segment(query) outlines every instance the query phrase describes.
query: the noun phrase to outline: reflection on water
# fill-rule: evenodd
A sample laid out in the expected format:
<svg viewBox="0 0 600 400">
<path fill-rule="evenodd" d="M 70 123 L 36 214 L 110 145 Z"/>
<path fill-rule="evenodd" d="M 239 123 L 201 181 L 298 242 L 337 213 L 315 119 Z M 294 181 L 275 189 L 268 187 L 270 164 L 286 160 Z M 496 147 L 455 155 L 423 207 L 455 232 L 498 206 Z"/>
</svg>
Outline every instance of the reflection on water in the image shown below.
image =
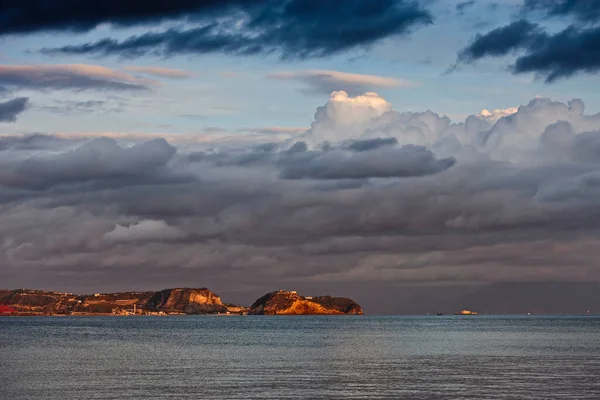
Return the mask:
<svg viewBox="0 0 600 400">
<path fill-rule="evenodd" d="M 325 317 L 153 317 L 0 318 L 0 399 L 53 399 L 70 400 L 93 399 L 306 398 L 507 399 L 600 399 L 600 317 L 502 317 L 498 316 L 450 317 Z"/>
</svg>

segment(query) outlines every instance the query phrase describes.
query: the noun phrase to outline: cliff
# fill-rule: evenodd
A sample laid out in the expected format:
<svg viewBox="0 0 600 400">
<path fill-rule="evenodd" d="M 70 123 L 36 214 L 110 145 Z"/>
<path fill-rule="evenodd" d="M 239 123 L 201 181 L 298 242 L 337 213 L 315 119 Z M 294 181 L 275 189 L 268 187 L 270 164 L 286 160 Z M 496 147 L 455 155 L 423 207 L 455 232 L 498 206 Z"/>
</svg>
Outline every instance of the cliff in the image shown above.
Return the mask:
<svg viewBox="0 0 600 400">
<path fill-rule="evenodd" d="M 280 291 L 282 290 L 266 294 L 254 302 L 250 308 L 249 314 L 260 315 L 344 315 L 348 314 L 361 315 L 363 314 L 361 307 L 351 299 L 345 298 L 337 298 L 329 296 L 311 297 L 307 297 L 299 296 L 296 292 L 284 291 Z"/>
<path fill-rule="evenodd" d="M 166 289 L 155 293 L 147 302 L 145 306 L 158 311 L 173 312 L 179 312 L 187 314 L 207 314 L 224 313 L 228 312 L 228 308 L 222 303 L 220 297 L 211 291 L 205 288 L 198 289 L 183 288 L 179 289 Z"/>
<path fill-rule="evenodd" d="M 3 315 L 122 315 L 141 314 L 145 315 L 168 314 L 244 314 L 269 315 L 330 315 L 363 314 L 361 307 L 350 299 L 327 296 L 313 297 L 303 297 L 294 292 L 280 291 L 269 293 L 255 301 L 250 308 L 221 302 L 221 297 L 206 288 L 175 288 L 158 291 L 111 293 L 80 295 L 70 293 L 23 289 L 13 290 L 0 290 L 0 305 Z"/>
<path fill-rule="evenodd" d="M 68 293 L 24 289 L 14 290 L 0 290 L 0 306 L 11 307 L 16 310 L 16 314 L 38 315 L 59 314 L 83 314 L 87 315 L 102 314 L 150 314 L 154 313 L 175 314 L 205 314 L 232 313 L 242 314 L 246 312 L 246 307 L 223 304 L 219 296 L 207 289 L 176 288 L 153 292 L 132 292 L 79 295 Z"/>
</svg>

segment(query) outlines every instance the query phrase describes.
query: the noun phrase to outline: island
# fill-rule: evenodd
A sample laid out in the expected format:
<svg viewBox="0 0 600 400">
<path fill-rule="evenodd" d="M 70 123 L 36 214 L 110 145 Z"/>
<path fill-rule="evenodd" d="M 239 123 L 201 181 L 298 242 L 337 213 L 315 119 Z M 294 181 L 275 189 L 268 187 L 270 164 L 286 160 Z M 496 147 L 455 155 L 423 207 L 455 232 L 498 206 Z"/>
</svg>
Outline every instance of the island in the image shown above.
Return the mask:
<svg viewBox="0 0 600 400">
<path fill-rule="evenodd" d="M 242 306 L 223 302 L 219 296 L 207 288 L 172 288 L 158 291 L 99 293 L 80 295 L 72 293 L 26 289 L 8 290 L 0 290 L 0 316 L 113 316 L 146 315 L 155 316 L 180 315 L 316 315 L 363 314 L 361 307 L 351 299 L 327 296 L 311 297 L 300 297 L 296 292 L 279 290 L 268 294 L 255 301 L 251 307 Z"/>
<path fill-rule="evenodd" d="M 250 307 L 249 314 L 258 315 L 363 315 L 362 309 L 357 303 L 350 299 L 346 298 L 338 298 L 329 296 L 309 297 L 305 297 L 298 295 L 296 291 L 286 291 L 281 290 L 269 293 L 256 300 Z"/>
</svg>

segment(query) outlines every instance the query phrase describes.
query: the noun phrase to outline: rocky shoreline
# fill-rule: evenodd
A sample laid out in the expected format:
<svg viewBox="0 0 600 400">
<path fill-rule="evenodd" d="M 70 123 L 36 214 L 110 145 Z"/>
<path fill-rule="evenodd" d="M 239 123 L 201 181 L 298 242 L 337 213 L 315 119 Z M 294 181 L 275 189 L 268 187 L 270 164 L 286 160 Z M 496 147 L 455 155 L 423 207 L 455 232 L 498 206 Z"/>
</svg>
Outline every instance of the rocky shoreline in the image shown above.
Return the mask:
<svg viewBox="0 0 600 400">
<path fill-rule="evenodd" d="M 206 288 L 173 288 L 159 291 L 108 293 L 99 293 L 84 295 L 28 289 L 0 290 L 0 316 L 137 316 L 212 315 L 362 315 L 363 311 L 357 303 L 350 299 L 327 296 L 309 297 L 300 296 L 294 291 L 285 291 L 281 290 L 269 293 L 256 300 L 250 307 L 224 303 L 218 295 Z"/>
</svg>

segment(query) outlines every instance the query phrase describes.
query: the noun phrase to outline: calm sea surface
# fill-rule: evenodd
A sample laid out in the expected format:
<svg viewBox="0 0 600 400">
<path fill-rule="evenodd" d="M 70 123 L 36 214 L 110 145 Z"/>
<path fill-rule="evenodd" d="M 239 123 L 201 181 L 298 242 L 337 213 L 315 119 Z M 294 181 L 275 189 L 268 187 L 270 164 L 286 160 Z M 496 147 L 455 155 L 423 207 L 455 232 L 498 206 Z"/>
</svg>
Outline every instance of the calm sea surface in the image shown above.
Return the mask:
<svg viewBox="0 0 600 400">
<path fill-rule="evenodd" d="M 108 317 L 0 318 L 0 399 L 53 399 L 68 400 L 101 399 L 320 398 L 474 399 L 600 399 L 600 317 L 516 317 L 488 316 L 466 317 L 371 317 L 367 316 L 317 317 L 248 317 L 187 316 L 181 317 Z"/>
</svg>

